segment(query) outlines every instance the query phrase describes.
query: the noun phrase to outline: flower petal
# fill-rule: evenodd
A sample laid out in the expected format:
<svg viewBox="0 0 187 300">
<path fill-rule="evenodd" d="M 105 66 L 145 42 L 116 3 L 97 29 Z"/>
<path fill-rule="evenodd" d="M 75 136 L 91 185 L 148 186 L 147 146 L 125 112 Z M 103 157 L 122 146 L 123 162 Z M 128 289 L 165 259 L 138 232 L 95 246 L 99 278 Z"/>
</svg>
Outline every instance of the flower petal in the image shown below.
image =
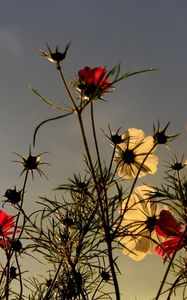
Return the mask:
<svg viewBox="0 0 187 300">
<path fill-rule="evenodd" d="M 162 210 L 160 213 L 159 218 L 156 222 L 156 224 L 155 228 L 158 234 L 164 237 L 177 236 L 181 236 L 182 231 L 183 233 L 183 228 L 179 225 L 171 213 L 167 210 Z"/>
</svg>

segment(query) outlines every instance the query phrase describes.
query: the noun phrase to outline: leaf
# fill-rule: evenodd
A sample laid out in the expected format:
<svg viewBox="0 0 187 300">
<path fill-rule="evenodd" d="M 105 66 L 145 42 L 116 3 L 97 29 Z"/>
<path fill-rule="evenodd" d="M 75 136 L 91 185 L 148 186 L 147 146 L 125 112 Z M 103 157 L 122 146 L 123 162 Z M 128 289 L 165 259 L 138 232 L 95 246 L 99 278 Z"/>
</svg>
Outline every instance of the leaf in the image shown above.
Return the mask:
<svg viewBox="0 0 187 300">
<path fill-rule="evenodd" d="M 116 78 L 115 82 L 117 82 L 123 79 L 125 79 L 131 76 L 137 75 L 143 73 L 154 71 L 158 71 L 160 69 L 154 68 L 147 68 L 149 69 L 138 70 L 140 71 L 128 72 L 124 73 L 121 77 L 117 78 Z"/>
<path fill-rule="evenodd" d="M 51 101 L 47 99 L 43 96 L 37 91 L 33 88 L 31 87 L 33 86 L 29 86 L 33 92 L 34 93 L 43 101 L 47 104 L 53 108 L 61 110 L 70 112 L 74 112 L 74 110 L 70 108 L 59 106 L 57 105 Z"/>
</svg>

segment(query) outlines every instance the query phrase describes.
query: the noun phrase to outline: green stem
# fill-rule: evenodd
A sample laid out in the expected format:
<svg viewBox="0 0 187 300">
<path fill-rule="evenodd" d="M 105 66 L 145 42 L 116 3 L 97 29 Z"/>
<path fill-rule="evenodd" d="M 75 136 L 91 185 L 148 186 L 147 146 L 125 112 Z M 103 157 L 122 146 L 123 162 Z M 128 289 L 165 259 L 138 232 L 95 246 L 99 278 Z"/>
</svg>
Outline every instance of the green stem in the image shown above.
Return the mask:
<svg viewBox="0 0 187 300">
<path fill-rule="evenodd" d="M 68 95 L 76 110 L 77 112 L 78 108 L 73 97 L 67 84 L 63 74 L 62 71 L 61 66 L 59 66 L 58 70 L 60 74 L 60 76 L 64 85 Z"/>
<path fill-rule="evenodd" d="M 96 148 L 97 160 L 99 164 L 99 166 L 100 174 L 103 186 L 104 188 L 103 175 L 101 161 L 100 156 L 99 149 L 98 145 L 96 132 L 94 118 L 93 106 L 93 102 L 94 101 L 90 100 L 91 104 L 91 120 L 93 135 L 95 147 Z"/>
</svg>

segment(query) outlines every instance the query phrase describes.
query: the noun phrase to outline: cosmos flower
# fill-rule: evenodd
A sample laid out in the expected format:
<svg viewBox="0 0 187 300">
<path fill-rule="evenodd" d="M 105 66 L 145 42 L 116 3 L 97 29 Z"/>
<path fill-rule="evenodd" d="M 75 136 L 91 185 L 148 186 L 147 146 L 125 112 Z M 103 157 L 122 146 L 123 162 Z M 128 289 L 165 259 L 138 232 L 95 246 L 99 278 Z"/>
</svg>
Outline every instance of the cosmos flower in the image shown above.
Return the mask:
<svg viewBox="0 0 187 300">
<path fill-rule="evenodd" d="M 156 246 L 155 250 L 156 254 L 157 254 L 163 257 L 164 261 L 166 260 L 168 256 L 176 251 L 178 251 L 184 247 L 185 245 L 185 235 L 184 228 L 178 224 L 178 223 L 170 212 L 166 210 L 163 210 L 160 214 L 159 218 L 157 221 L 157 225 L 155 228 L 157 232 L 160 236 L 164 237 L 167 239 L 163 242 L 159 244 L 161 245 Z"/>
<path fill-rule="evenodd" d="M 10 240 L 8 236 L 13 234 L 14 232 L 14 228 L 15 224 L 14 217 L 13 215 L 9 215 L 5 212 L 2 210 L 0 210 L 0 246 L 3 248 L 7 247 L 11 245 Z M 18 230 L 15 231 L 18 232 Z"/>
<path fill-rule="evenodd" d="M 129 179 L 134 178 L 138 175 L 138 177 L 142 177 L 148 174 L 153 174 L 157 171 L 158 157 L 151 153 L 155 150 L 154 145 L 154 141 L 152 136 L 145 137 L 143 130 L 134 128 L 130 128 L 125 132 L 121 135 L 122 143 L 116 145 L 116 149 L 114 157 L 114 161 L 117 165 L 117 171 L 119 176 L 125 179 Z"/>
<path fill-rule="evenodd" d="M 150 194 L 155 190 L 151 187 L 146 185 L 142 185 L 135 188 L 134 193 L 130 197 L 125 199 L 120 209 L 120 213 L 123 217 L 120 227 L 121 232 L 119 240 L 121 244 L 124 246 L 123 251 L 124 254 L 137 261 L 141 260 L 149 253 L 154 253 L 156 243 L 160 243 L 164 239 L 158 235 L 155 227 L 157 220 L 162 209 L 162 206 L 157 204 L 150 201 Z M 157 227 L 160 227 L 159 223 Z M 125 210 L 125 213 L 122 212 Z"/>
<path fill-rule="evenodd" d="M 15 224 L 14 220 L 14 216 L 13 215 L 9 215 L 7 214 L 2 210 L 0 210 L 0 236 L 1 236 L 5 237 L 14 233 L 14 230 L 11 230 L 12 226 L 13 228 Z"/>
<path fill-rule="evenodd" d="M 110 87 L 111 83 L 108 80 L 106 75 L 107 71 L 106 71 L 105 67 L 102 66 L 91 69 L 90 67 L 86 67 L 78 72 L 78 74 L 79 78 L 77 84 L 76 82 L 76 87 L 78 91 L 80 94 L 80 98 L 83 99 L 89 100 L 90 99 L 101 99 L 101 98 L 104 94 L 105 93 L 110 91 Z"/>
</svg>

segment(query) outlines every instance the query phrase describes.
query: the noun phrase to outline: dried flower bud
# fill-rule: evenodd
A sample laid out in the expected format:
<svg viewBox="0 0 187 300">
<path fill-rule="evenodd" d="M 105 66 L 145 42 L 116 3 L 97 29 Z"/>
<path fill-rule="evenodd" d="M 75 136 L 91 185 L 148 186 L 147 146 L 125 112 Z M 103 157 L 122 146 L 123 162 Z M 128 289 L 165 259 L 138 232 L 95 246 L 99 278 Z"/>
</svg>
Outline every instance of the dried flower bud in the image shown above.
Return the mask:
<svg viewBox="0 0 187 300">
<path fill-rule="evenodd" d="M 21 191 L 17 191 L 16 188 L 15 186 L 14 189 L 7 189 L 4 195 L 4 197 L 5 197 L 8 199 L 3 202 L 10 202 L 12 204 L 16 204 L 21 201 L 21 197 L 22 189 Z"/>
<path fill-rule="evenodd" d="M 12 249 L 16 252 L 20 252 L 22 248 L 22 242 L 21 244 L 20 240 L 16 240 L 12 241 L 11 245 Z"/>
<path fill-rule="evenodd" d="M 115 146 L 123 142 L 123 140 L 121 136 L 122 135 L 114 134 L 116 135 L 111 135 L 111 141 L 114 145 Z"/>
<path fill-rule="evenodd" d="M 16 271 L 17 269 L 13 266 L 11 266 L 10 269 L 10 279 L 15 279 L 17 276 L 17 272 Z"/>
<path fill-rule="evenodd" d="M 27 159 L 24 159 L 23 165 L 26 169 L 31 170 L 36 170 L 38 166 L 40 163 L 40 156 L 33 156 L 30 154 Z"/>
<path fill-rule="evenodd" d="M 155 144 L 165 144 L 165 145 L 170 141 L 174 139 L 174 138 L 178 136 L 178 134 L 172 136 L 166 135 L 166 131 L 170 123 L 169 121 L 163 130 L 160 130 L 160 124 L 158 121 L 158 125 L 156 130 L 155 125 L 153 125 L 153 129 L 154 133 L 153 136 Z"/>
<path fill-rule="evenodd" d="M 68 227 L 73 225 L 74 223 L 73 219 L 68 217 L 65 217 L 63 220 L 63 224 Z"/>
<path fill-rule="evenodd" d="M 71 43 L 72 42 L 69 42 L 66 47 L 64 51 L 65 52 L 59 52 L 58 49 L 58 45 L 56 48 L 55 52 L 52 52 L 49 46 L 46 43 L 47 49 L 48 47 L 49 54 L 42 50 L 41 49 L 39 50 L 42 56 L 43 56 L 48 60 L 51 62 L 55 63 L 57 67 L 57 69 L 60 69 L 60 62 L 64 60 L 66 56 L 68 49 Z"/>
<path fill-rule="evenodd" d="M 111 276 L 110 276 L 109 272 L 103 270 L 101 273 L 101 276 L 104 281 L 108 281 L 109 280 Z"/>
</svg>

